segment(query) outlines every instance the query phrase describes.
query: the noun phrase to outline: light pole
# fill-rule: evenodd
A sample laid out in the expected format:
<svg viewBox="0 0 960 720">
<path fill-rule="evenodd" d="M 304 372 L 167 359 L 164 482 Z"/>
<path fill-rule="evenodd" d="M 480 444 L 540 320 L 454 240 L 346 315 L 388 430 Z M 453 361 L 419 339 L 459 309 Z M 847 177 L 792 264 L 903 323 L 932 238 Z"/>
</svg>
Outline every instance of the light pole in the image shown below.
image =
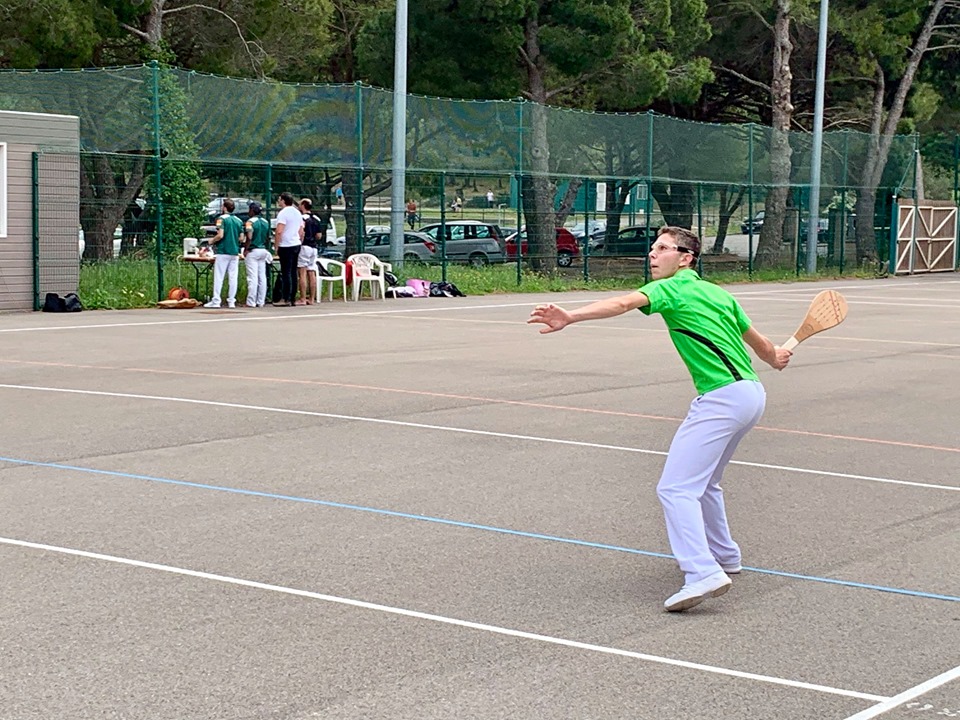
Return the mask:
<svg viewBox="0 0 960 720">
<path fill-rule="evenodd" d="M 395 32 L 395 64 L 393 98 L 392 178 L 391 211 L 390 262 L 396 267 L 402 267 L 404 246 L 405 173 L 406 167 L 406 105 L 407 83 L 407 0 L 397 0 Z"/>
<path fill-rule="evenodd" d="M 811 184 L 809 198 L 809 206 L 806 248 L 806 271 L 810 274 L 815 273 L 817 268 L 817 249 L 819 226 L 819 215 L 822 149 L 826 52 L 826 42 L 828 19 L 829 0 L 821 0 L 816 78 L 814 123 L 813 132 L 813 143 L 811 159 Z"/>
</svg>

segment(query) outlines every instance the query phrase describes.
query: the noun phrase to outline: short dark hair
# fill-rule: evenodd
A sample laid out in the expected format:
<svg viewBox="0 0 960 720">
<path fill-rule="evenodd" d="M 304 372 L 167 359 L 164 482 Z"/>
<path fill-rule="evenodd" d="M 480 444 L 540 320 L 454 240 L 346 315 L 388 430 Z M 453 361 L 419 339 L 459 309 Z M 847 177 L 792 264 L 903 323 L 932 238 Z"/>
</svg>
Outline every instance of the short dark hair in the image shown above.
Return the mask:
<svg viewBox="0 0 960 720">
<path fill-rule="evenodd" d="M 294 198 L 291 193 L 287 192 L 283 192 L 280 196 L 281 201 L 283 202 L 285 206 L 290 206 L 294 205 Z"/>
<path fill-rule="evenodd" d="M 689 229 L 677 226 L 662 226 L 657 233 L 658 238 L 664 235 L 670 235 L 677 244 L 678 248 L 693 255 L 695 259 L 699 257 L 701 250 L 701 243 L 699 237 Z"/>
<path fill-rule="evenodd" d="M 223 201 L 223 208 L 226 212 L 231 213 L 235 210 L 235 205 L 234 201 L 230 198 L 225 198 Z"/>
<path fill-rule="evenodd" d="M 301 198 L 300 204 L 304 209 L 308 211 L 312 210 L 312 201 L 308 198 Z"/>
</svg>

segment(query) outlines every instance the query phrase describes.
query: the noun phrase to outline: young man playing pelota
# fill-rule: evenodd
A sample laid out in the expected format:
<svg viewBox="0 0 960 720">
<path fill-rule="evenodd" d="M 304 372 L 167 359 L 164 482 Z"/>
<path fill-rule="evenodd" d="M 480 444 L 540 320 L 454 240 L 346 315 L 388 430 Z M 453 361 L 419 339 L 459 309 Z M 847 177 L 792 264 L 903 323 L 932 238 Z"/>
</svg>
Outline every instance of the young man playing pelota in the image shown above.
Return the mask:
<svg viewBox="0 0 960 720">
<path fill-rule="evenodd" d="M 740 572 L 741 554 L 729 531 L 720 484 L 723 472 L 740 441 L 762 416 L 766 395 L 743 344 L 749 345 L 758 357 L 779 371 L 787 366 L 792 351 L 776 347 L 756 329 L 732 295 L 717 286 L 702 280 L 693 268 L 701 250 L 698 237 L 685 228 L 663 227 L 648 256 L 653 280 L 634 293 L 595 302 L 571 312 L 553 304 L 537 305 L 527 323 L 544 323 L 541 333 L 556 332 L 575 322 L 615 317 L 636 308 L 645 314 L 661 313 L 676 348 L 691 375 L 698 393 L 672 442 L 657 489 L 665 516 L 668 536 L 673 553 L 686 577 L 683 587 L 663 604 L 667 611 L 683 611 L 701 603 L 704 599 L 723 595 L 732 585 L 728 575 Z"/>
</svg>

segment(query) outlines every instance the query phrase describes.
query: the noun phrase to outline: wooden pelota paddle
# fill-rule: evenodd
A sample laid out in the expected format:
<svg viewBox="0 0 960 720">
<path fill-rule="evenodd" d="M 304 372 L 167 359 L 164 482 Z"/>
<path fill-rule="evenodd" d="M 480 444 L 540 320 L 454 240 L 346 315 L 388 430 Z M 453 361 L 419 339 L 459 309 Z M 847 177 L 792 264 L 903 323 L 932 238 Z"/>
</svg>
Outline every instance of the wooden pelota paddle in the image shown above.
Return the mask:
<svg viewBox="0 0 960 720">
<path fill-rule="evenodd" d="M 833 290 L 826 290 L 817 294 L 809 307 L 803 322 L 797 330 L 781 347 L 785 349 L 792 350 L 801 342 L 813 335 L 836 326 L 844 320 L 847 314 L 847 303 L 842 294 Z"/>
</svg>

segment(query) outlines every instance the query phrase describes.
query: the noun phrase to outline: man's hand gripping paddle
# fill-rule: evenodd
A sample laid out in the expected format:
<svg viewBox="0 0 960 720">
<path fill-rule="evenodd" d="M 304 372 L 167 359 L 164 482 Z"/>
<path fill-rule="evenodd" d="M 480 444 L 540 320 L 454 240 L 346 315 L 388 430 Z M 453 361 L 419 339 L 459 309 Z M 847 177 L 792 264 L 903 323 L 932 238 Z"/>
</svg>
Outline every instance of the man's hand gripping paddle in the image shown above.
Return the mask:
<svg viewBox="0 0 960 720">
<path fill-rule="evenodd" d="M 839 292 L 832 290 L 825 290 L 816 295 L 811 304 L 801 325 L 796 331 L 781 347 L 788 350 L 792 350 L 800 343 L 813 335 L 836 326 L 844 320 L 847 314 L 847 303 L 844 297 Z"/>
</svg>

